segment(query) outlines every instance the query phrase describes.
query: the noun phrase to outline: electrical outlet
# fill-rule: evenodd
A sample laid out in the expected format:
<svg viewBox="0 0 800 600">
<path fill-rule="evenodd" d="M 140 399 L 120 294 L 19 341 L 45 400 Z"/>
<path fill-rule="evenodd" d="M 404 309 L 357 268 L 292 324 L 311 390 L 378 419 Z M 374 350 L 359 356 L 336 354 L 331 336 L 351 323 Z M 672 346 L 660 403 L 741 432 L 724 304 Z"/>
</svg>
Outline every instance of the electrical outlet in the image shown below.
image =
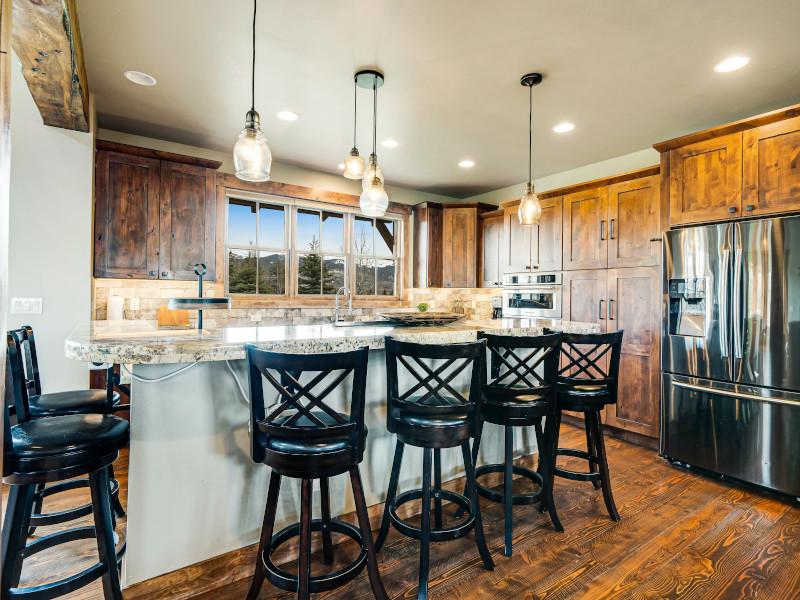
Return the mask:
<svg viewBox="0 0 800 600">
<path fill-rule="evenodd" d="M 43 300 L 42 298 L 20 298 L 15 297 L 11 299 L 10 314 L 42 314 Z"/>
<path fill-rule="evenodd" d="M 130 310 L 134 311 L 138 311 L 140 309 L 140 305 L 139 298 L 137 297 L 132 297 L 129 302 L 130 306 Z"/>
</svg>

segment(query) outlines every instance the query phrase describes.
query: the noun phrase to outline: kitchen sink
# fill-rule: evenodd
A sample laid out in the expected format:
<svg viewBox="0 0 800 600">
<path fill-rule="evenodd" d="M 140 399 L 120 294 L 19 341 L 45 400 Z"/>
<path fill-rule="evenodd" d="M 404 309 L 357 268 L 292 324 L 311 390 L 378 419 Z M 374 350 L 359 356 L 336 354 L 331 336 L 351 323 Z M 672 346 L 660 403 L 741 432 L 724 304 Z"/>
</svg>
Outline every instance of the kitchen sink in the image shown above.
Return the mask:
<svg viewBox="0 0 800 600">
<path fill-rule="evenodd" d="M 374 321 L 339 321 L 333 324 L 337 327 L 374 327 L 378 326 L 385 327 L 393 327 L 394 325 L 390 322 L 386 320 L 378 320 Z"/>
</svg>

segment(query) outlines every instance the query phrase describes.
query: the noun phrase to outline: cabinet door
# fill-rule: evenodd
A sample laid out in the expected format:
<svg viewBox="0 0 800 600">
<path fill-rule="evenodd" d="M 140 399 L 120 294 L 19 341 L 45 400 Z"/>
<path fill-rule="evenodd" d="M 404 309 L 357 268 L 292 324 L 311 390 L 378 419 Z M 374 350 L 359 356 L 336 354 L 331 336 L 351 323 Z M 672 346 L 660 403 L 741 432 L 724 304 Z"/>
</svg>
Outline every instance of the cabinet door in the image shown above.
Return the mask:
<svg viewBox="0 0 800 600">
<path fill-rule="evenodd" d="M 563 270 L 575 270 L 605 268 L 607 263 L 608 226 L 607 219 L 608 197 L 608 187 L 601 187 L 564 196 L 563 205 Z"/>
<path fill-rule="evenodd" d="M 648 266 L 661 264 L 660 191 L 660 177 L 657 175 L 616 184 L 609 186 L 609 226 L 608 267 Z"/>
<path fill-rule="evenodd" d="M 500 287 L 502 283 L 501 264 L 501 256 L 504 226 L 504 215 L 492 216 L 494 217 L 481 218 L 482 235 L 481 262 L 481 287 Z"/>
<path fill-rule="evenodd" d="M 457 288 L 468 287 L 476 287 L 477 273 L 477 262 L 476 258 L 477 244 L 477 208 L 449 208 L 445 206 L 443 212 L 443 251 L 444 261 L 443 266 L 444 286 Z"/>
<path fill-rule="evenodd" d="M 745 216 L 752 215 L 763 215 L 800 210 L 800 117 L 797 117 L 743 132 L 744 147 L 743 164 L 743 203 Z"/>
<path fill-rule="evenodd" d="M 160 160 L 136 156 L 121 153 L 99 150 L 96 156 L 95 214 L 94 233 L 94 276 L 110 278 L 158 278 L 158 213 L 160 178 Z"/>
<path fill-rule="evenodd" d="M 607 326 L 609 333 L 620 329 L 624 331 L 619 376 L 618 400 L 616 405 L 609 405 L 606 410 L 606 422 L 611 425 L 651 437 L 657 437 L 659 426 L 660 372 L 659 364 L 661 282 L 660 269 L 656 267 L 612 269 L 608 271 L 608 296 L 609 308 Z"/>
<path fill-rule="evenodd" d="M 443 210 L 441 204 L 431 203 L 422 203 L 413 207 L 414 223 L 414 286 L 418 288 L 443 287 Z"/>
<path fill-rule="evenodd" d="M 192 165 L 161 161 L 161 178 L 159 278 L 168 279 L 197 280 L 194 271 L 195 264 L 204 263 L 208 270 L 203 280 L 213 281 L 215 264 L 216 180 L 214 170 Z"/>
<path fill-rule="evenodd" d="M 518 205 L 505 210 L 504 219 L 504 253 L 506 257 L 504 272 L 509 273 L 517 273 L 526 271 L 531 269 L 532 228 L 520 225 L 518 215 Z"/>
<path fill-rule="evenodd" d="M 560 271 L 562 267 L 562 206 L 563 196 L 547 199 L 541 201 L 542 212 L 539 226 L 531 227 L 531 265 L 533 269 L 543 271 Z"/>
<path fill-rule="evenodd" d="M 670 224 L 675 225 L 722 220 L 741 216 L 742 198 L 742 133 L 737 133 L 673 149 L 670 153 Z"/>
</svg>

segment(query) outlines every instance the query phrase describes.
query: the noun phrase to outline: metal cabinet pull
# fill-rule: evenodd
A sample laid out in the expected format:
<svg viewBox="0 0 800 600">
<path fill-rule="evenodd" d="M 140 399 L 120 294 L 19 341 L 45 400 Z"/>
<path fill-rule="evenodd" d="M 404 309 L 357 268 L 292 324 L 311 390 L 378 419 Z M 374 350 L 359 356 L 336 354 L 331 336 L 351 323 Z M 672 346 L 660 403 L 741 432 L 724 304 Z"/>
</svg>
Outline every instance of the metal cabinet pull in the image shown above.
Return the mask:
<svg viewBox="0 0 800 600">
<path fill-rule="evenodd" d="M 166 277 L 170 274 L 166 271 L 165 271 L 164 272 L 163 271 L 161 275 L 162 277 Z"/>
<path fill-rule="evenodd" d="M 615 239 L 614 234 L 614 224 L 616 219 L 612 218 L 609 223 L 609 238 L 610 240 Z"/>
<path fill-rule="evenodd" d="M 608 318 L 609 320 L 613 320 L 615 319 L 613 311 L 613 305 L 614 301 L 615 300 L 611 299 L 608 302 Z"/>
<path fill-rule="evenodd" d="M 600 298 L 599 303 L 599 310 L 598 319 L 601 320 L 605 320 L 605 318 L 603 315 L 603 304 L 604 300 Z"/>
<path fill-rule="evenodd" d="M 604 234 L 605 220 L 601 220 L 600 223 L 600 240 L 603 241 L 605 240 Z"/>
</svg>

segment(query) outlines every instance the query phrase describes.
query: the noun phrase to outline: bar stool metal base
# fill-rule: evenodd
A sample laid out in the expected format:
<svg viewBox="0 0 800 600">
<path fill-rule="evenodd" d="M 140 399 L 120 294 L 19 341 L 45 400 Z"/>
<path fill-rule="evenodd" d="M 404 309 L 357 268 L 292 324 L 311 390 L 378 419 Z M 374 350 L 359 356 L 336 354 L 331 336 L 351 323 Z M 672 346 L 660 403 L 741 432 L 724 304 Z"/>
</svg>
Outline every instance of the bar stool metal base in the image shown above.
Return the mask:
<svg viewBox="0 0 800 600">
<path fill-rule="evenodd" d="M 446 500 L 456 504 L 467 513 L 467 518 L 456 525 L 445 528 L 429 528 L 429 540 L 435 542 L 452 541 L 463 537 L 475 527 L 475 517 L 473 508 L 468 498 L 461 494 L 448 490 L 436 489 L 431 495 L 436 501 Z M 423 489 L 415 489 L 398 494 L 390 504 L 388 508 L 392 526 L 405 536 L 418 540 L 422 540 L 423 536 L 422 528 L 411 524 L 401 518 L 397 513 L 397 507 L 412 500 L 423 500 Z"/>
<path fill-rule="evenodd" d="M 320 576 L 310 576 L 309 581 L 309 593 L 319 593 L 332 590 L 349 582 L 359 575 L 366 565 L 367 553 L 360 530 L 352 524 L 336 519 L 332 519 L 326 523 L 321 519 L 313 519 L 311 523 L 311 532 L 320 532 L 324 531 L 341 534 L 353 540 L 361 547 L 361 551 L 357 558 L 348 565 L 332 573 Z M 298 588 L 298 576 L 290 574 L 276 566 L 272 560 L 271 555 L 279 547 L 291 539 L 300 536 L 300 523 L 296 523 L 285 528 L 273 536 L 268 550 L 263 553 L 262 559 L 266 572 L 267 579 L 275 586 L 286 591 L 297 593 Z"/>
<path fill-rule="evenodd" d="M 527 468 L 517 465 L 513 465 L 512 470 L 514 475 L 526 478 L 539 487 L 536 491 L 530 493 L 518 494 L 512 494 L 512 505 L 530 505 L 540 501 L 544 490 L 544 480 L 541 474 Z M 479 495 L 492 501 L 498 503 L 505 504 L 505 494 L 488 488 L 477 481 L 477 490 Z M 490 465 L 482 465 L 476 469 L 476 479 L 484 475 L 491 473 L 504 473 L 506 468 L 504 464 L 492 464 Z"/>
</svg>

